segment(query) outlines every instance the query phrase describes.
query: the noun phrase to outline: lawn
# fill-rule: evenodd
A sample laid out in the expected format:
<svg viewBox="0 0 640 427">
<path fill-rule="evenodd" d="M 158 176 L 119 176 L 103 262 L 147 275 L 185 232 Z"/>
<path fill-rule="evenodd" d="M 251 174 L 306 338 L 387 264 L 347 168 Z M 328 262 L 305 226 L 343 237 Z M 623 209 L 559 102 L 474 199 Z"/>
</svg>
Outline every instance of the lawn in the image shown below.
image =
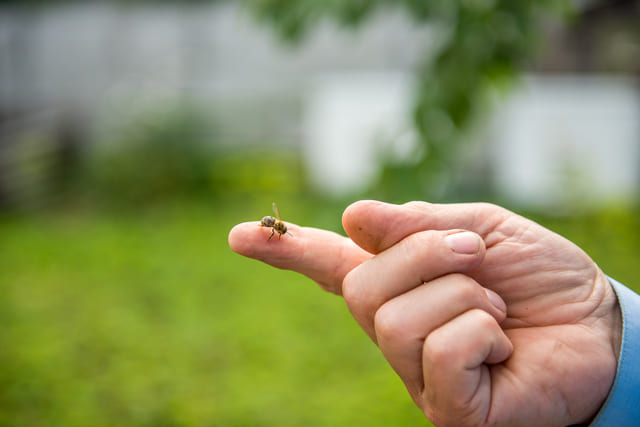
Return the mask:
<svg viewBox="0 0 640 427">
<path fill-rule="evenodd" d="M 232 253 L 227 247 L 227 232 L 236 222 L 256 220 L 270 212 L 270 200 L 187 202 L 147 209 L 125 211 L 78 208 L 1 219 L 0 231 L 0 425 L 5 426 L 374 426 L 427 425 L 425 420 L 379 352 L 351 318 L 341 298 L 321 292 L 311 281 L 295 273 L 277 270 Z M 582 245 L 608 274 L 637 287 L 637 251 L 640 235 L 637 217 L 634 212 L 612 210 L 579 218 L 541 218 L 537 219 Z M 286 220 L 338 230 L 343 207 L 308 201 L 285 200 L 279 205 Z"/>
<path fill-rule="evenodd" d="M 139 212 L 118 213 L 76 209 L 3 220 L 0 226 L 0 426 L 288 426 L 419 425 L 424 419 L 378 351 L 350 317 L 342 299 L 322 292 L 311 281 L 297 274 L 273 269 L 233 253 L 227 247 L 227 233 L 235 222 L 253 220 L 270 213 L 270 203 L 188 203 Z M 313 213 L 318 205 L 299 208 Z"/>
</svg>

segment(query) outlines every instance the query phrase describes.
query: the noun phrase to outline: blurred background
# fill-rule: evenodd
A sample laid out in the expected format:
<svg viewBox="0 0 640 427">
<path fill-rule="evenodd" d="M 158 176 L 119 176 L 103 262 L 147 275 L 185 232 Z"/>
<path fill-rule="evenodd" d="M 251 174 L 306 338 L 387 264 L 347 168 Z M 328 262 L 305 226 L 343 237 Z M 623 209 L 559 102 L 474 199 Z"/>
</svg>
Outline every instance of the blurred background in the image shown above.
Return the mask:
<svg viewBox="0 0 640 427">
<path fill-rule="evenodd" d="M 340 298 L 325 295 L 307 279 L 235 255 L 227 248 L 227 232 L 237 222 L 260 220 L 276 200 L 285 221 L 342 232 L 341 213 L 350 202 L 367 197 L 401 203 L 411 200 L 495 202 L 534 219 L 582 246 L 607 274 L 640 291 L 636 257 L 640 243 L 640 1 L 377 0 L 114 1 L 17 0 L 0 3 L 0 364 L 0 426 L 286 426 L 419 425 L 427 423 L 382 357 L 350 317 Z"/>
</svg>

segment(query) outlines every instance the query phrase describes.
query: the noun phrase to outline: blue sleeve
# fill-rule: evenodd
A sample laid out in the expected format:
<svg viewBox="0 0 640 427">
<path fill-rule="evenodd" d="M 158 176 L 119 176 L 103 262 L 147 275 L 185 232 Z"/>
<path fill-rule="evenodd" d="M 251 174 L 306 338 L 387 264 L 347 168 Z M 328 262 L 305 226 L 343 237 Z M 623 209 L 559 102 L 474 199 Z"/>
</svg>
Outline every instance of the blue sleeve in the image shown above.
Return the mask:
<svg viewBox="0 0 640 427">
<path fill-rule="evenodd" d="M 640 296 L 613 279 L 608 279 L 617 295 L 621 309 L 623 326 L 620 354 L 615 379 L 608 397 L 590 426 L 595 427 L 613 426 L 620 427 L 640 425 Z"/>
</svg>

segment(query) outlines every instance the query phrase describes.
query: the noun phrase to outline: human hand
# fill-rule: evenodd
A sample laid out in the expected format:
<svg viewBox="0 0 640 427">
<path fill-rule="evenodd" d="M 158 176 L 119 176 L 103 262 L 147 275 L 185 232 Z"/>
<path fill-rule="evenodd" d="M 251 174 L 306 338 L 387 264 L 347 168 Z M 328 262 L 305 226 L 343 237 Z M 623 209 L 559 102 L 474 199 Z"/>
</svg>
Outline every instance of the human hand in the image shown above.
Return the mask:
<svg viewBox="0 0 640 427">
<path fill-rule="evenodd" d="M 483 204 L 437 205 L 414 202 L 399 206 L 364 200 L 347 208 L 342 220 L 351 240 L 322 230 L 289 226 L 296 237 L 284 242 L 267 242 L 264 231 L 251 222 L 234 227 L 228 239 L 233 250 L 281 268 L 296 270 L 317 281 L 326 290 L 343 294 L 353 316 L 378 345 L 405 384 L 415 402 L 436 425 L 563 425 L 586 421 L 596 413 L 606 396 L 614 376 L 619 345 L 620 317 L 617 301 L 604 275 L 585 253 L 565 239 L 532 222 L 496 206 Z M 458 240 L 468 250 L 455 252 L 446 244 L 446 235 Z M 467 229 L 477 234 L 459 232 Z"/>
</svg>

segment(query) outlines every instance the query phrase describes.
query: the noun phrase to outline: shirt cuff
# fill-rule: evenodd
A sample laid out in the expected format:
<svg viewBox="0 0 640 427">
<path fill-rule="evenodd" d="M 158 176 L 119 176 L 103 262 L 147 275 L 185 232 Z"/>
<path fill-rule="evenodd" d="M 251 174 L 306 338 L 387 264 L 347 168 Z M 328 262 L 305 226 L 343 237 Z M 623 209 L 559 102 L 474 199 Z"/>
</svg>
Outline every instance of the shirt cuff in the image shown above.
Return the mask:
<svg viewBox="0 0 640 427">
<path fill-rule="evenodd" d="M 595 427 L 614 426 L 618 427 L 633 426 L 638 426 L 640 418 L 640 405 L 638 401 L 640 394 L 640 361 L 636 359 L 640 356 L 640 296 L 628 288 L 613 279 L 608 278 L 617 296 L 620 305 L 622 316 L 622 336 L 620 352 L 615 379 L 608 397 L 590 426 Z"/>
</svg>

